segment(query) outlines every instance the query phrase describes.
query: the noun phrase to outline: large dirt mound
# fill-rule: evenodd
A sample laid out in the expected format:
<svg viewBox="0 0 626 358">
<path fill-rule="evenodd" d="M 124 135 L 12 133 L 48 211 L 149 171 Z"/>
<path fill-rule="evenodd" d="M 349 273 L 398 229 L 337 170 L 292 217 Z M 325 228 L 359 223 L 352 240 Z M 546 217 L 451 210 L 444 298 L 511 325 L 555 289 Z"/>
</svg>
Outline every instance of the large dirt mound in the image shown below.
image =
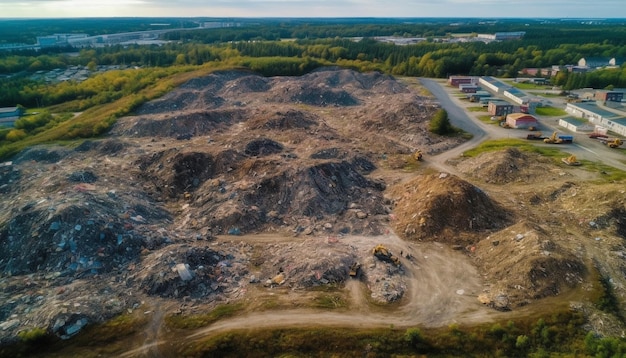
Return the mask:
<svg viewBox="0 0 626 358">
<path fill-rule="evenodd" d="M 330 235 L 324 238 L 316 237 L 306 239 L 301 242 L 270 245 L 266 246 L 253 259 L 256 269 L 253 273 L 256 278 L 267 287 L 288 286 L 291 290 L 330 285 L 341 286 L 349 280 L 361 280 L 366 283 L 373 301 L 383 304 L 397 301 L 403 297 L 407 289 L 407 283 L 402 267 L 389 262 L 381 261 L 372 254 L 370 246 L 365 249 L 356 247 L 340 237 Z M 351 266 L 356 263 L 360 265 L 354 277 L 350 276 Z M 294 255 L 294 252 L 301 252 L 305 255 Z"/>
<path fill-rule="evenodd" d="M 465 160 L 458 164 L 457 168 L 463 173 L 482 180 L 487 183 L 502 184 L 515 183 L 513 182 L 531 183 L 552 173 L 555 168 L 548 159 L 533 153 L 523 152 L 515 148 L 510 148 L 502 151 L 490 152 L 484 153 L 476 157 Z"/>
<path fill-rule="evenodd" d="M 408 89 L 403 85 L 399 83 L 391 76 L 383 74 L 379 72 L 361 73 L 350 70 L 333 67 L 328 67 L 316 70 L 304 76 L 300 77 L 300 81 L 304 83 L 310 83 L 312 87 L 320 87 L 339 88 L 363 90 L 374 90 L 378 94 L 384 94 L 407 93 Z"/>
<path fill-rule="evenodd" d="M 284 284 L 292 288 L 307 288 L 330 284 L 341 284 L 350 278 L 349 273 L 351 264 L 358 261 L 358 251 L 353 247 L 334 240 L 328 240 L 320 238 L 312 238 L 297 244 L 274 245 L 268 248 L 256 259 L 259 269 L 256 274 L 264 282 L 268 279 L 273 279 L 280 274 L 285 282 L 280 284 Z M 306 255 L 302 257 L 293 254 L 294 250 L 306 250 Z M 278 284 L 276 281 L 271 284 Z"/>
<path fill-rule="evenodd" d="M 205 298 L 213 298 L 222 295 L 224 291 L 238 286 L 238 282 L 247 274 L 247 262 L 230 254 L 217 251 L 201 244 L 191 245 L 171 245 L 166 252 L 153 253 L 144 258 L 144 264 L 141 270 L 132 277 L 147 294 L 170 298 L 176 298 L 189 297 L 194 299 Z"/>
<path fill-rule="evenodd" d="M 525 305 L 534 300 L 550 296 L 556 296 L 582 284 L 587 271 L 583 262 L 573 254 L 555 242 L 560 238 L 554 238 L 539 226 L 528 223 L 522 222 L 493 234 L 476 244 L 473 254 L 485 276 L 491 284 L 487 292 L 479 297 L 483 302 L 493 306 L 498 309 L 505 310 Z"/>
<path fill-rule="evenodd" d="M 285 112 L 273 112 L 266 116 L 262 116 L 251 119 L 247 123 L 250 129 L 254 130 L 258 129 L 279 130 L 302 129 L 308 129 L 314 126 L 318 126 L 319 119 L 313 114 L 298 110 L 289 110 Z"/>
<path fill-rule="evenodd" d="M 181 298 L 180 309 L 198 304 L 208 307 L 246 295 L 247 273 L 251 248 L 238 245 L 236 235 L 269 232 L 305 237 L 313 241 L 322 236 L 339 240 L 346 234 L 381 234 L 388 231 L 390 201 L 383 196 L 387 184 L 380 178 L 394 178 L 385 162 L 389 155 L 410 152 L 406 133 L 414 133 L 410 146 L 418 145 L 433 107 L 390 76 L 374 73 L 364 74 L 349 70 L 325 69 L 306 76 L 265 78 L 246 71 L 224 71 L 193 79 L 159 99 L 146 103 L 132 116 L 120 118 L 106 138 L 81 142 L 77 147 L 43 146 L 30 148 L 0 166 L 0 296 L 0 341 L 28 328 L 49 326 L 63 335 L 80 330 L 83 326 L 138 307 L 143 300 L 159 303 Z M 371 247 L 361 253 L 347 243 L 333 256 L 320 249 L 317 256 L 294 250 L 280 253 L 289 259 L 283 270 L 297 288 L 344 282 L 356 255 L 371 258 Z M 387 302 L 401 298 L 406 287 L 397 268 L 360 259 L 375 301 Z M 362 123 L 381 117 L 386 121 L 383 132 Z M 232 235 L 233 240 L 222 245 L 210 241 L 218 234 Z M 457 140 L 426 134 L 430 141 L 455 142 Z"/>
<path fill-rule="evenodd" d="M 476 240 L 476 234 L 482 233 L 486 231 L 500 229 L 510 222 L 512 216 L 508 212 L 479 188 L 455 176 L 445 173 L 440 174 L 420 175 L 414 179 L 393 189 L 392 193 L 396 206 L 394 210 L 395 219 L 392 224 L 398 234 L 409 240 L 433 240 L 456 244 L 465 244 Z"/>
<path fill-rule="evenodd" d="M 293 225 L 296 232 L 328 232 L 377 234 L 382 232 L 382 221 L 377 216 L 386 214 L 382 192 L 384 185 L 365 178 L 349 161 L 324 163 L 304 169 L 290 169 L 252 181 L 248 180 L 237 185 L 221 185 L 216 181 L 208 182 L 194 193 L 192 206 L 191 217 L 212 227 L 215 233 L 229 233 L 252 232 L 268 228 L 276 228 L 286 224 Z"/>
<path fill-rule="evenodd" d="M 164 118 L 144 117 L 132 117 L 125 120 L 115 127 L 112 131 L 112 135 L 132 137 L 167 137 L 180 139 L 183 136 L 188 135 L 188 138 L 221 132 L 229 129 L 232 125 L 244 121 L 247 117 L 245 110 L 235 109 L 231 110 L 220 110 L 193 112 L 186 112 L 173 116 L 165 116 Z"/>
</svg>

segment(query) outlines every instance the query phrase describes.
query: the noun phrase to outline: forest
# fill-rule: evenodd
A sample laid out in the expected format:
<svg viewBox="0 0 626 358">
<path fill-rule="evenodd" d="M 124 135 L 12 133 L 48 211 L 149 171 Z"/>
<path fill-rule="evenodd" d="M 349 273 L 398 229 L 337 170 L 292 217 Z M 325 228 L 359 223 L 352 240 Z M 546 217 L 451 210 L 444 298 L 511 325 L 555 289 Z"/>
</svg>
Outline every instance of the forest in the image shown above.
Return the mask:
<svg viewBox="0 0 626 358">
<path fill-rule="evenodd" d="M 583 24 L 573 21 L 555 21 L 519 19 L 488 21 L 471 19 L 423 19 L 410 21 L 405 19 L 246 19 L 234 27 L 203 29 L 194 29 L 202 19 L 122 19 L 100 20 L 75 19 L 66 24 L 52 20 L 0 21 L 0 31 L 7 31 L 5 40 L 32 42 L 31 36 L 47 35 L 52 31 L 93 33 L 104 33 L 150 29 L 156 23 L 177 25 L 163 37 L 170 42 L 164 45 L 119 45 L 79 49 L 48 48 L 37 51 L 0 51 L 0 74 L 3 84 L 0 88 L 0 107 L 21 105 L 27 108 L 44 108 L 53 113 L 81 112 L 118 101 L 124 101 L 123 110 L 109 112 L 98 125 L 85 126 L 70 132 L 81 137 L 100 134 L 119 117 L 152 97 L 137 94 L 158 87 L 157 94 L 167 90 L 159 82 L 185 73 L 222 68 L 246 68 L 267 76 L 301 75 L 321 66 L 339 66 L 364 71 L 378 71 L 394 75 L 444 78 L 450 75 L 487 75 L 516 78 L 524 68 L 550 68 L 557 65 L 562 69 L 555 76 L 544 70 L 538 76 L 549 78 L 552 84 L 567 90 L 586 87 L 601 88 L 626 87 L 626 26 L 617 20 L 593 24 Z M 33 123 L 21 123 L 19 128 L 0 130 L 0 153 L 4 146 L 44 132 L 69 119 L 68 115 L 48 116 L 28 119 Z M 100 65 L 118 65 L 128 69 L 95 74 L 84 81 L 45 82 L 34 77 L 35 73 L 74 66 L 96 69 Z M 565 66 L 575 64 L 582 58 L 602 57 L 617 58 L 622 67 L 581 73 L 568 72 Z M 481 41 L 451 41 L 460 34 L 471 38 L 480 33 L 494 33 L 501 31 L 525 31 L 523 39 L 485 43 Z M 419 43 L 401 46 L 376 40 L 376 36 L 418 37 L 424 39 Z M 19 37 L 15 25 L 24 27 Z M 177 27 L 187 27 L 186 31 L 178 31 Z"/>
</svg>

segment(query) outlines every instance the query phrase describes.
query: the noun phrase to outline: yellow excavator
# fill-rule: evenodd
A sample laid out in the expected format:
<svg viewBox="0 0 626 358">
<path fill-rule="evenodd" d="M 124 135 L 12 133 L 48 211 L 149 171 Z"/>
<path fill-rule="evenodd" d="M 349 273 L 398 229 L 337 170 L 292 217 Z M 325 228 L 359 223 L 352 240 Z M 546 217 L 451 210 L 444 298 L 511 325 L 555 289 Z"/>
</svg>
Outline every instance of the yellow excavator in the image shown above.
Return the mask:
<svg viewBox="0 0 626 358">
<path fill-rule="evenodd" d="M 400 267 L 401 263 L 398 257 L 393 255 L 390 250 L 381 244 L 378 244 L 372 251 L 373 255 L 382 261 L 390 262 L 396 265 Z"/>
<path fill-rule="evenodd" d="M 561 158 L 562 162 L 563 162 L 567 165 L 572 166 L 577 166 L 581 165 L 581 162 L 578 161 L 575 155 L 570 155 L 570 156 L 565 158 Z"/>
<path fill-rule="evenodd" d="M 563 140 L 557 137 L 557 133 L 556 131 L 549 137 L 544 139 L 544 143 L 555 144 L 559 144 L 563 142 Z"/>
<path fill-rule="evenodd" d="M 611 148 L 616 148 L 620 147 L 623 143 L 622 139 L 616 138 L 615 139 L 607 141 L 606 144 Z"/>
<path fill-rule="evenodd" d="M 417 161 L 421 161 L 423 157 L 422 151 L 420 150 L 416 150 L 413 155 L 414 159 Z"/>
</svg>

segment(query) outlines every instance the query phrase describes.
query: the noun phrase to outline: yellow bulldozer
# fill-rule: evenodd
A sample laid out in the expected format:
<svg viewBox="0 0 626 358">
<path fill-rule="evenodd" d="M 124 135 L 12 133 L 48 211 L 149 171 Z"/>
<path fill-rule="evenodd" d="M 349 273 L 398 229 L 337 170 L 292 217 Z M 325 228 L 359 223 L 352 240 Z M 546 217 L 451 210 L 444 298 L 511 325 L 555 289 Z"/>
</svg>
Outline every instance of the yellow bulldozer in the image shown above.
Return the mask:
<svg viewBox="0 0 626 358">
<path fill-rule="evenodd" d="M 606 144 L 611 148 L 616 148 L 620 147 L 623 143 L 622 139 L 616 138 L 615 139 L 607 141 Z"/>
<path fill-rule="evenodd" d="M 581 165 L 581 162 L 578 161 L 575 155 L 570 155 L 570 156 L 565 158 L 561 158 L 562 162 L 570 166 L 577 166 Z"/>
<path fill-rule="evenodd" d="M 401 263 L 398 257 L 392 254 L 390 250 L 381 244 L 378 244 L 372 251 L 373 255 L 379 259 L 379 260 L 392 263 L 396 265 L 400 267 Z"/>
<path fill-rule="evenodd" d="M 416 150 L 413 154 L 414 159 L 417 161 L 421 161 L 423 157 L 422 151 L 420 150 Z"/>
</svg>

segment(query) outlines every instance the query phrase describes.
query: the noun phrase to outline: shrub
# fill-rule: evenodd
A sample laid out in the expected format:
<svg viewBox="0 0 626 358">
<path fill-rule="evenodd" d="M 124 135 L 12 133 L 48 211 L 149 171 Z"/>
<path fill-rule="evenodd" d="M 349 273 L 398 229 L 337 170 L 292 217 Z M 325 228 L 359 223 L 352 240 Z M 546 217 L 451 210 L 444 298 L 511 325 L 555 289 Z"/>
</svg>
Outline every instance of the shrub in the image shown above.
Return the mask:
<svg viewBox="0 0 626 358">
<path fill-rule="evenodd" d="M 27 135 L 25 131 L 21 129 L 13 129 L 8 132 L 6 136 L 6 140 L 13 142 L 18 141 L 25 138 Z"/>
<path fill-rule="evenodd" d="M 433 133 L 441 135 L 445 135 L 447 134 L 454 133 L 454 129 L 450 123 L 448 116 L 447 111 L 443 109 L 439 109 L 431 121 L 430 120 L 429 130 Z"/>
</svg>

